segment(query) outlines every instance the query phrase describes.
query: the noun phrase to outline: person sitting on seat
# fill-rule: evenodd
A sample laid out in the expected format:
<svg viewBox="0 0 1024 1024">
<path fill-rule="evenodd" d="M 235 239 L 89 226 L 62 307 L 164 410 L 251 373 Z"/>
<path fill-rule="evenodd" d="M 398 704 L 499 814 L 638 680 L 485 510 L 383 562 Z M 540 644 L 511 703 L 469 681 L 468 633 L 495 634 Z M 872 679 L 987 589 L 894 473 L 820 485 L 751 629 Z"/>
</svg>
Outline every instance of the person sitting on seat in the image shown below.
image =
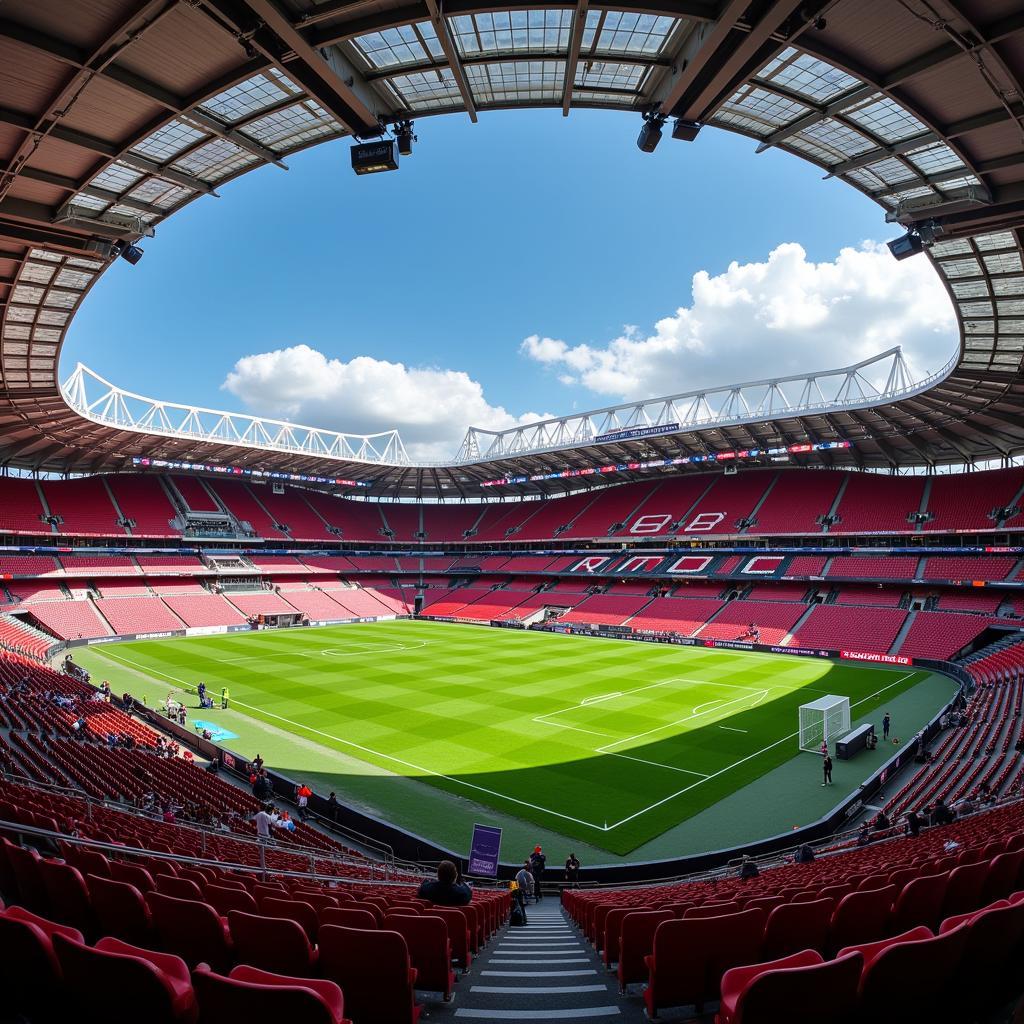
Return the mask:
<svg viewBox="0 0 1024 1024">
<path fill-rule="evenodd" d="M 472 899 L 472 889 L 462 880 L 458 866 L 452 861 L 444 860 L 438 864 L 436 880 L 426 880 L 421 883 L 417 894 L 418 898 L 428 900 L 434 904 L 442 906 L 462 906 L 470 903 Z"/>
</svg>

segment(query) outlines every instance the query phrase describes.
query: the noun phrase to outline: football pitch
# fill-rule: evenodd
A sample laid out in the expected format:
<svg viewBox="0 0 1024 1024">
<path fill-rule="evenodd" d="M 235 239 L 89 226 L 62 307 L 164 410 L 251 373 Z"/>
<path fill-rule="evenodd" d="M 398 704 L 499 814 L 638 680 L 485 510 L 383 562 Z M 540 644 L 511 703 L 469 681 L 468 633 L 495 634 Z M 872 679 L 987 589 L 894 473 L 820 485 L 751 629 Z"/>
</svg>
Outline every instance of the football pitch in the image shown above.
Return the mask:
<svg viewBox="0 0 1024 1024">
<path fill-rule="evenodd" d="M 826 694 L 849 696 L 854 721 L 930 677 L 928 672 L 734 651 L 681 647 L 425 622 L 388 622 L 109 645 L 94 653 L 126 670 L 119 679 L 129 691 L 142 677 L 176 692 L 203 679 L 214 694 L 228 687 L 232 711 L 198 712 L 189 698 L 190 714 L 238 729 L 238 714 L 268 723 L 306 747 L 307 765 L 310 743 L 344 753 L 356 776 L 362 766 L 415 780 L 496 811 L 535 824 L 617 854 L 625 854 L 788 761 L 800 756 L 797 744 L 798 706 Z M 288 769 L 287 752 L 262 750 L 269 766 Z M 402 807 L 385 805 L 377 810 L 402 825 Z M 341 771 L 334 786 L 344 801 L 347 780 Z M 250 756 L 257 752 L 230 740 L 226 745 Z"/>
</svg>

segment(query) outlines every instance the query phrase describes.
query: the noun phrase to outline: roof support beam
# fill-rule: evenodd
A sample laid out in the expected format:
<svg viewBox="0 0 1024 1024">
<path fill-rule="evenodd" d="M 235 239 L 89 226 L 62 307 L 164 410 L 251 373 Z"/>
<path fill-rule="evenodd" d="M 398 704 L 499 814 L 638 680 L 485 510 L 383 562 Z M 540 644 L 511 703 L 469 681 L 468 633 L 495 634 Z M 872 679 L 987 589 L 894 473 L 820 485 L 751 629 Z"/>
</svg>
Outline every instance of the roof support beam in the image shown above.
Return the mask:
<svg viewBox="0 0 1024 1024">
<path fill-rule="evenodd" d="M 430 16 L 430 20 L 448 63 L 449 68 L 463 99 L 466 111 L 473 123 L 477 123 L 478 119 L 475 101 L 460 58 L 455 40 L 451 32 L 448 20 L 442 13 L 437 0 L 425 0 Z"/>
<path fill-rule="evenodd" d="M 577 0 L 572 22 L 563 82 L 562 111 L 564 117 L 568 116 L 570 110 L 576 69 L 579 61 L 583 34 L 589 10 L 589 0 Z"/>
<path fill-rule="evenodd" d="M 363 84 L 362 96 L 356 89 L 357 72 L 336 52 L 330 57 L 313 48 L 274 0 L 201 0 L 214 21 L 244 44 L 261 52 L 286 75 L 299 83 L 305 91 L 353 134 L 359 137 L 379 136 L 381 126 L 371 91 Z"/>
</svg>

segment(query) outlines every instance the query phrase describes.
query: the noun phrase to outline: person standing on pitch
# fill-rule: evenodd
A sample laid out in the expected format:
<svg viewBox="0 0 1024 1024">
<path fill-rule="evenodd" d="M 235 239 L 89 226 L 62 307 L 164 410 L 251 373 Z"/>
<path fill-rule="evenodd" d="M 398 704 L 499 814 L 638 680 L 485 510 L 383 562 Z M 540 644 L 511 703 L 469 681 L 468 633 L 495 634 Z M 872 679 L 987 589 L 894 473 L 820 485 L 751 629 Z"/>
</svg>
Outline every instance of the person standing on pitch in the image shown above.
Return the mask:
<svg viewBox="0 0 1024 1024">
<path fill-rule="evenodd" d="M 546 864 L 546 856 L 543 854 L 541 846 L 537 845 L 529 859 L 530 867 L 534 880 L 534 891 L 536 902 L 540 902 L 542 898 L 542 879 Z"/>
<path fill-rule="evenodd" d="M 891 723 L 890 715 L 887 711 L 882 719 L 883 737 L 883 741 L 887 741 L 889 736 Z"/>
<path fill-rule="evenodd" d="M 823 776 L 824 780 L 822 784 L 823 787 L 832 784 L 832 771 L 833 763 L 831 758 L 826 752 L 823 762 Z"/>
</svg>

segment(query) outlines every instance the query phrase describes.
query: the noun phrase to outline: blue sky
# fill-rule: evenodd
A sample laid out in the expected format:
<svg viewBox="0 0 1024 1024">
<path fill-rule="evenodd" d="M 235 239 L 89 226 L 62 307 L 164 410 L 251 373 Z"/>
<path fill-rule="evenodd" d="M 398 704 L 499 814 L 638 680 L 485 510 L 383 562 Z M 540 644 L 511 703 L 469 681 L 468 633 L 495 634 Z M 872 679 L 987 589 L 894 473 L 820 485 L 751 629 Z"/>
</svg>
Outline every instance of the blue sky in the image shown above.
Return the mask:
<svg viewBox="0 0 1024 1024">
<path fill-rule="evenodd" d="M 834 367 L 901 340 L 932 370 L 952 348 L 951 324 L 922 258 L 897 264 L 882 252 L 839 261 L 841 249 L 893 236 L 878 206 L 806 162 L 773 150 L 756 157 L 751 140 L 707 128 L 692 145 L 665 138 L 653 156 L 635 147 L 639 118 L 607 111 L 483 113 L 477 126 L 460 115 L 418 121 L 419 144 L 397 173 L 355 178 L 349 167 L 348 142 L 333 142 L 287 159 L 291 170 L 263 168 L 223 187 L 221 199 L 203 198 L 159 227 L 138 267 L 119 261 L 93 291 L 74 323 L 62 360 L 65 374 L 78 359 L 124 387 L 166 399 L 253 411 L 357 431 L 396 425 L 425 452 L 446 450 L 461 415 L 503 422 L 526 413 L 555 413 L 698 384 L 743 380 L 772 365 Z M 897 308 L 911 295 L 924 294 L 925 325 Z M 700 270 L 710 274 L 703 298 L 693 296 L 693 277 Z M 452 371 L 446 375 L 407 375 L 416 368 Z M 248 358 L 227 388 L 221 387 L 239 360 Z"/>
</svg>

